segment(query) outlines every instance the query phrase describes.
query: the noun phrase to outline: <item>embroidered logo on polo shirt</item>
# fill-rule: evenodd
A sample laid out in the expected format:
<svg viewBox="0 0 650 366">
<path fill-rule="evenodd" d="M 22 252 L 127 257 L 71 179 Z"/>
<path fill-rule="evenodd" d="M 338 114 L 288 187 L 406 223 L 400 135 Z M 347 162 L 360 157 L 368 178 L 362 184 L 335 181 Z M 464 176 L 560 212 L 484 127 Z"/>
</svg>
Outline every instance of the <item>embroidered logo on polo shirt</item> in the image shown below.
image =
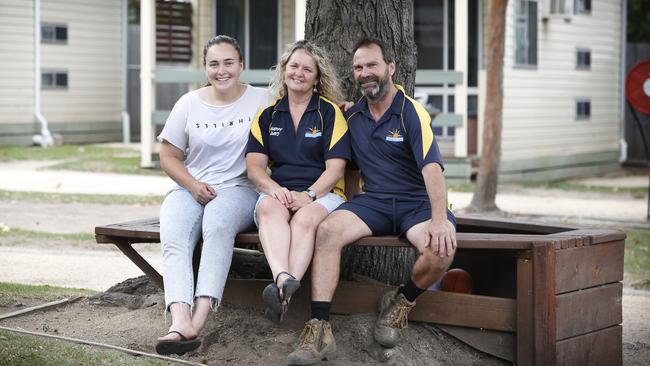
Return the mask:
<svg viewBox="0 0 650 366">
<path fill-rule="evenodd" d="M 281 127 L 271 127 L 269 133 L 270 136 L 279 136 L 283 128 Z"/>
<path fill-rule="evenodd" d="M 388 135 L 385 137 L 386 141 L 395 142 L 403 142 L 404 140 L 403 136 L 398 132 L 401 132 L 397 129 L 389 131 Z"/>
<path fill-rule="evenodd" d="M 308 138 L 317 138 L 322 136 L 322 132 L 316 127 L 311 127 L 305 134 L 304 136 Z"/>
</svg>

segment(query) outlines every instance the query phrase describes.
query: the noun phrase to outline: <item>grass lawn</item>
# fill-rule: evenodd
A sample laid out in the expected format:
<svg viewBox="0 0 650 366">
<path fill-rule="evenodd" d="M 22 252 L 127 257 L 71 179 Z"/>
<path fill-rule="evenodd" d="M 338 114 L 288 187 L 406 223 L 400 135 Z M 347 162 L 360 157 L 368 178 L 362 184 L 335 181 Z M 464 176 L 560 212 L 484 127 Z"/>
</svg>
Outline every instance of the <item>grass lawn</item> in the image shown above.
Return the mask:
<svg viewBox="0 0 650 366">
<path fill-rule="evenodd" d="M 11 228 L 4 226 L 0 222 L 0 237 L 14 237 L 15 239 L 26 238 L 37 239 L 56 240 L 79 241 L 93 241 L 94 243 L 95 238 L 94 234 L 90 233 L 55 233 L 32 230 L 25 229 L 14 227 Z"/>
<path fill-rule="evenodd" d="M 47 148 L 18 146 L 0 146 L 0 161 L 30 160 L 35 161 L 48 161 L 53 160 L 58 162 L 47 169 L 52 169 L 130 174 L 164 175 L 163 171 L 156 169 L 144 169 L 139 167 L 140 160 L 138 151 L 125 148 L 106 147 L 95 145 L 64 145 Z"/>
<path fill-rule="evenodd" d="M 650 230 L 628 230 L 625 249 L 625 285 L 639 289 L 650 290 Z"/>
<path fill-rule="evenodd" d="M 67 288 L 45 285 L 35 286 L 37 285 L 27 285 L 12 283 L 0 282 L 0 306 L 6 306 L 12 304 L 15 299 L 38 299 L 44 303 L 46 302 L 58 300 L 65 298 L 69 298 L 81 296 L 90 296 L 96 293 L 95 291 L 85 289 Z"/>
<path fill-rule="evenodd" d="M 553 189 L 572 191 L 591 192 L 616 193 L 628 193 L 638 198 L 643 197 L 648 193 L 648 187 L 635 187 L 631 188 L 625 187 L 619 187 L 597 186 L 582 184 L 569 181 L 545 181 L 543 182 L 520 182 L 512 185 L 519 185 L 528 188 Z"/>
<path fill-rule="evenodd" d="M 0 366 L 80 365 L 168 365 L 170 362 L 143 357 L 136 357 L 116 351 L 108 350 L 98 347 L 83 345 L 62 341 L 21 334 L 0 330 Z M 22 301 L 26 299 L 33 300 L 38 300 L 37 303 L 44 303 L 65 298 L 94 295 L 94 291 L 83 289 L 66 288 L 51 286 L 39 286 L 0 282 L 0 306 L 10 306 L 17 300 Z"/>
<path fill-rule="evenodd" d="M 63 203 L 85 203 L 108 204 L 118 204 L 153 205 L 157 205 L 163 202 L 165 196 L 147 196 L 125 195 L 82 194 L 66 194 L 54 193 L 32 192 L 23 192 L 0 190 L 0 200 L 16 201 L 38 203 L 50 203 L 54 204 Z"/>
<path fill-rule="evenodd" d="M 56 340 L 24 335 L 0 330 L 0 366 L 28 366 L 55 365 L 59 366 L 76 365 L 134 365 L 168 365 L 171 363 L 151 358 L 137 357 L 111 350 L 107 350 L 97 347 L 82 345 Z"/>
</svg>

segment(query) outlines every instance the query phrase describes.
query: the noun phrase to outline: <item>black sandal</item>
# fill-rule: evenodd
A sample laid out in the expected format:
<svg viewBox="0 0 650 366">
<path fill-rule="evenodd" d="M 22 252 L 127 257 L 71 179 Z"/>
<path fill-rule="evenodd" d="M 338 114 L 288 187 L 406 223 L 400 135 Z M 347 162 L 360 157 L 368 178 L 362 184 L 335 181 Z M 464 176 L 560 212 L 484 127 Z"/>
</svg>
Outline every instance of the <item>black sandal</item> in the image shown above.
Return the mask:
<svg viewBox="0 0 650 366">
<path fill-rule="evenodd" d="M 300 282 L 291 274 L 283 271 L 278 274 L 275 279 L 275 282 L 266 286 L 263 292 L 263 299 L 267 305 L 265 312 L 265 316 L 276 322 L 281 322 L 288 309 L 288 300 L 300 286 Z M 282 295 L 280 292 L 277 282 L 281 274 L 285 274 L 290 277 L 285 280 L 282 286 Z"/>
<path fill-rule="evenodd" d="M 185 354 L 187 352 L 193 351 L 200 347 L 201 342 L 198 338 L 189 339 L 181 333 L 177 331 L 171 331 L 167 333 L 170 334 L 174 333 L 179 335 L 180 340 L 163 340 L 158 342 L 156 346 L 156 351 L 158 354 L 165 355 L 176 354 L 180 356 Z"/>
</svg>

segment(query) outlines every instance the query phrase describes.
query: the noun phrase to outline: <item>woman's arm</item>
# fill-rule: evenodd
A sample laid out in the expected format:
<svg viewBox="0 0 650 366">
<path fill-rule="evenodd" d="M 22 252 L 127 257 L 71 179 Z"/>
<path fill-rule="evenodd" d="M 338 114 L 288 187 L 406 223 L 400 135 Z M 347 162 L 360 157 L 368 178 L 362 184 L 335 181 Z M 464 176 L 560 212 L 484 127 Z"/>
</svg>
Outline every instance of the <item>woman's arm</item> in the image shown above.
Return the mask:
<svg viewBox="0 0 650 366">
<path fill-rule="evenodd" d="M 286 206 L 292 203 L 293 199 L 290 192 L 287 188 L 281 186 L 269 177 L 266 171 L 268 160 L 268 155 L 260 153 L 250 152 L 246 154 L 246 162 L 248 178 L 253 182 L 258 190 L 265 193 L 270 196 L 279 200 L 282 204 Z"/>
<path fill-rule="evenodd" d="M 346 163 L 345 159 L 339 158 L 333 158 L 326 160 L 326 168 L 321 175 L 321 176 L 308 188 L 316 193 L 316 197 L 321 197 L 331 191 L 339 180 L 343 177 L 345 169 Z M 302 207 L 312 202 L 312 200 L 306 192 L 298 192 L 292 191 L 292 195 L 294 198 L 294 204 L 290 207 L 293 211 L 297 211 Z"/>
<path fill-rule="evenodd" d="M 216 197 L 216 193 L 212 187 L 206 183 L 201 182 L 195 179 L 188 171 L 183 162 L 183 151 L 170 143 L 166 140 L 162 140 L 160 151 L 160 161 L 162 170 L 172 179 L 181 186 L 189 191 L 196 201 L 204 205 Z"/>
</svg>

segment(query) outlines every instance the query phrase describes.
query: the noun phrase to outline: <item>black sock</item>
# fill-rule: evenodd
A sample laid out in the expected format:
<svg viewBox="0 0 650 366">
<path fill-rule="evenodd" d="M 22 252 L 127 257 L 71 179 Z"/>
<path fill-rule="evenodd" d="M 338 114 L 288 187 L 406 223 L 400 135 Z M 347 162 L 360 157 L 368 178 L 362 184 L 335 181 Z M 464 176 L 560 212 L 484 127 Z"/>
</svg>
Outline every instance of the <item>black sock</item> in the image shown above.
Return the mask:
<svg viewBox="0 0 650 366">
<path fill-rule="evenodd" d="M 421 289 L 416 286 L 410 277 L 409 280 L 406 285 L 400 288 L 399 293 L 402 293 L 406 299 L 410 302 L 413 302 L 418 296 L 426 291 L 426 289 Z"/>
<path fill-rule="evenodd" d="M 312 319 L 315 318 L 315 319 L 329 321 L 330 315 L 331 302 L 317 301 L 312 301 L 311 304 Z"/>
</svg>

